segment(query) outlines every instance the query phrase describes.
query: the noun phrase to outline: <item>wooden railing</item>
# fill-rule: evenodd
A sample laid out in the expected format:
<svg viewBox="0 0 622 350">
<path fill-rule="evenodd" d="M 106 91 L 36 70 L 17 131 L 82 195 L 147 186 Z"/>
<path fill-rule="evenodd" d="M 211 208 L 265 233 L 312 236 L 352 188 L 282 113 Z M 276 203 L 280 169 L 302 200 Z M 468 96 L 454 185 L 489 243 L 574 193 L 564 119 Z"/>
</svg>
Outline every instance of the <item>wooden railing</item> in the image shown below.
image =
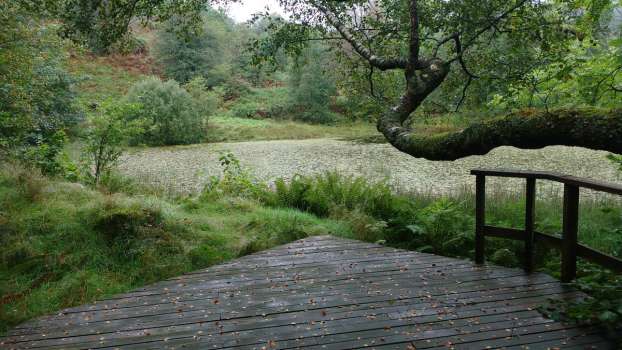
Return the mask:
<svg viewBox="0 0 622 350">
<path fill-rule="evenodd" d="M 549 172 L 476 169 L 470 172 L 476 176 L 476 237 L 475 262 L 483 265 L 484 260 L 485 237 L 490 236 L 524 241 L 524 269 L 530 273 L 534 268 L 534 244 L 544 244 L 561 250 L 561 278 L 563 282 L 569 282 L 575 279 L 577 256 L 616 272 L 622 272 L 622 260 L 586 246 L 578 242 L 579 201 L 580 188 L 584 188 L 618 195 L 622 195 L 622 186 L 614 184 L 585 179 Z M 522 178 L 526 179 L 526 199 L 525 226 L 524 230 L 488 226 L 485 222 L 486 194 L 486 176 L 491 177 L 499 177 Z M 535 231 L 536 179 L 555 181 L 564 184 L 563 211 L 563 227 L 561 236 L 545 234 Z"/>
</svg>

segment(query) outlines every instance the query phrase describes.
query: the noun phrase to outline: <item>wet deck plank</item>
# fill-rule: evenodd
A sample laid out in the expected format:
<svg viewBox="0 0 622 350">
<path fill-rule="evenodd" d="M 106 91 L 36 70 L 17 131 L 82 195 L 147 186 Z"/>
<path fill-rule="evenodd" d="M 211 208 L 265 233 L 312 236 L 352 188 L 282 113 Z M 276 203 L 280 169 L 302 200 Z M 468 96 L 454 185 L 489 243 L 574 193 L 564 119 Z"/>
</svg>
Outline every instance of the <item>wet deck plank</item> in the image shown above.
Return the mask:
<svg viewBox="0 0 622 350">
<path fill-rule="evenodd" d="M 536 310 L 551 299 L 577 299 L 583 296 L 544 274 L 527 275 L 521 270 L 490 266 L 477 266 L 469 261 L 396 249 L 328 236 L 317 236 L 174 278 L 92 304 L 73 308 L 23 324 L 12 330 L 7 338 L 0 340 L 0 348 L 15 349 L 37 348 L 48 349 L 193 349 L 356 349 L 365 348 L 388 349 L 424 349 L 435 348 L 476 349 L 487 348 L 538 349 L 561 348 L 613 348 L 596 328 L 581 328 L 547 319 Z"/>
</svg>

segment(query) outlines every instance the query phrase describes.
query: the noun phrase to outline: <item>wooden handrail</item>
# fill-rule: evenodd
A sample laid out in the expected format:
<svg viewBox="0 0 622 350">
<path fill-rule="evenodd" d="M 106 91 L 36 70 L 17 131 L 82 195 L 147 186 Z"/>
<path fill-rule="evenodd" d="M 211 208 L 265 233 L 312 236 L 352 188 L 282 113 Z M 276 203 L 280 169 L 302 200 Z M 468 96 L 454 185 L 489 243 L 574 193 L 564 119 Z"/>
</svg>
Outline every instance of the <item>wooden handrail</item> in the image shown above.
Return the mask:
<svg viewBox="0 0 622 350">
<path fill-rule="evenodd" d="M 622 185 L 615 184 L 587 179 L 551 172 L 496 169 L 473 169 L 471 174 L 476 176 L 476 228 L 475 261 L 479 264 L 484 264 L 485 237 L 490 236 L 525 241 L 524 269 L 530 273 L 534 268 L 533 263 L 534 244 L 543 243 L 561 250 L 562 257 L 561 278 L 563 282 L 569 282 L 576 278 L 576 265 L 577 257 L 581 257 L 587 260 L 619 273 L 622 272 L 622 260 L 581 244 L 578 241 L 579 200 L 580 188 L 584 188 L 613 194 L 622 195 Z M 525 226 L 524 230 L 487 226 L 485 222 L 485 208 L 486 176 L 521 178 L 526 179 L 526 199 Z M 538 179 L 554 181 L 564 184 L 563 213 L 563 228 L 561 237 L 535 232 L 535 215 L 536 183 Z"/>
<path fill-rule="evenodd" d="M 606 182 L 581 178 L 554 172 L 534 171 L 508 170 L 506 169 L 475 169 L 471 171 L 471 175 L 478 175 L 496 177 L 506 177 L 532 179 L 539 179 L 548 180 L 575 186 L 613 194 L 622 195 L 622 185 Z"/>
</svg>

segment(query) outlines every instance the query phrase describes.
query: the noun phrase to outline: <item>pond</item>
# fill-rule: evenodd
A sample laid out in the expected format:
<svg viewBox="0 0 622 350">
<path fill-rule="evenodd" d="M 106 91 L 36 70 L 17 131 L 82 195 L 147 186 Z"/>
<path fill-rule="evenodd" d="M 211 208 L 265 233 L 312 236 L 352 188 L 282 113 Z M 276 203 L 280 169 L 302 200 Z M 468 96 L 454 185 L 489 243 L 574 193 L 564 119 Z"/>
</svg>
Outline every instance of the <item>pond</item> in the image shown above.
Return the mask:
<svg viewBox="0 0 622 350">
<path fill-rule="evenodd" d="M 218 159 L 222 152 L 231 152 L 240 160 L 241 164 L 260 180 L 270 182 L 280 177 L 289 179 L 296 174 L 308 175 L 333 170 L 353 176 L 364 176 L 372 180 L 387 181 L 397 192 L 415 192 L 432 195 L 446 195 L 471 189 L 475 178 L 469 174 L 470 170 L 477 167 L 551 171 L 612 182 L 620 182 L 620 172 L 606 157 L 608 152 L 596 151 L 576 147 L 552 146 L 537 150 L 522 150 L 511 147 L 500 147 L 483 156 L 474 156 L 454 161 L 432 161 L 414 158 L 398 151 L 388 144 L 360 143 L 330 139 L 313 139 L 308 140 L 266 141 L 206 144 L 187 146 L 135 149 L 125 156 L 120 167 L 122 173 L 146 182 L 158 185 L 170 190 L 187 193 L 201 190 L 210 177 L 221 175 L 221 169 Z M 506 179 L 491 180 L 491 191 L 512 191 L 521 190 L 523 181 Z M 539 188 L 540 195 L 556 195 L 560 193 L 560 186 L 553 184 L 541 184 Z"/>
</svg>

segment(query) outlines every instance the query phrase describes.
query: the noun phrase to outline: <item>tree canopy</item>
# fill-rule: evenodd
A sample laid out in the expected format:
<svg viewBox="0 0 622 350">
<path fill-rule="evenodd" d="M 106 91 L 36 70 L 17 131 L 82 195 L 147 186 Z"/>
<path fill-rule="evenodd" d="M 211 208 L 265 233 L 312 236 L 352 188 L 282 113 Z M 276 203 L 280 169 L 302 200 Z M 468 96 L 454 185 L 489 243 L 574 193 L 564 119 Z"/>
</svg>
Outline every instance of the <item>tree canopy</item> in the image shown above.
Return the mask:
<svg viewBox="0 0 622 350">
<path fill-rule="evenodd" d="M 175 31 L 179 33 L 190 34 L 201 30 L 201 15 L 208 5 L 235 2 L 239 0 L 111 0 L 107 1 L 97 0 L 18 0 L 19 6 L 25 9 L 30 13 L 60 19 L 62 23 L 62 34 L 72 40 L 84 43 L 97 52 L 104 52 L 126 35 L 133 21 L 139 21 L 146 22 L 152 20 L 163 22 L 175 17 L 180 19 L 176 24 Z"/>
<path fill-rule="evenodd" d="M 449 160 L 475 154 L 483 154 L 498 146 L 511 145 L 526 148 L 536 148 L 555 144 L 580 146 L 622 153 L 622 115 L 620 111 L 549 109 L 547 102 L 557 86 L 563 85 L 573 70 L 584 69 L 579 85 L 566 88 L 575 91 L 564 98 L 596 101 L 604 96 L 614 101 L 622 90 L 618 78 L 622 73 L 620 57 L 621 39 L 606 41 L 609 46 L 585 51 L 594 56 L 601 52 L 603 67 L 585 65 L 580 55 L 569 54 L 578 46 L 589 46 L 593 39 L 612 29 L 612 22 L 603 21 L 603 17 L 620 2 L 613 0 L 279 0 L 280 5 L 288 12 L 289 20 L 273 17 L 264 26 L 271 35 L 263 35 L 254 42 L 255 63 L 278 56 L 279 52 L 300 56 L 311 42 L 320 40 L 329 43 L 348 60 L 365 63 L 371 72 L 367 75 L 373 96 L 374 73 L 384 72 L 394 79 L 401 74 L 401 97 L 383 96 L 382 105 L 392 100 L 394 105 L 378 115 L 378 129 L 390 143 L 400 150 L 416 157 Z M 168 30 L 186 33 L 202 29 L 201 13 L 211 4 L 236 1 L 221 0 L 164 1 L 160 0 L 62 0 L 20 0 L 26 6 L 61 19 L 65 35 L 88 44 L 96 50 L 104 50 L 124 36 L 133 20 L 175 20 L 175 25 Z M 539 107 L 542 111 L 523 113 L 510 113 L 498 119 L 475 124 L 453 133 L 422 135 L 411 127 L 417 111 L 429 101 L 457 111 L 463 104 L 489 96 L 491 91 L 504 91 L 506 98 L 501 104 L 511 107 L 513 100 L 529 100 L 528 106 Z M 450 91 L 439 100 L 437 91 Z"/>
<path fill-rule="evenodd" d="M 497 86 L 526 81 L 530 73 L 539 67 L 558 65 L 562 74 L 571 63 L 567 56 L 571 46 L 594 37 L 602 25 L 601 16 L 614 3 L 602 0 L 537 1 L 533 0 L 469 0 L 465 1 L 423 0 L 332 1 L 328 0 L 279 0 L 280 4 L 291 14 L 292 20 L 273 24 L 270 39 L 254 43 L 260 60 L 268 58 L 280 49 L 296 54 L 313 40 L 331 40 L 344 55 L 365 61 L 368 66 L 380 71 L 402 71 L 404 79 L 403 93 L 395 105 L 378 117 L 378 130 L 398 149 L 414 156 L 437 160 L 450 160 L 476 154 L 483 154 L 498 146 L 509 145 L 525 148 L 538 148 L 555 144 L 580 146 L 622 153 L 622 113 L 618 111 L 600 112 L 548 110 L 531 113 L 512 113 L 500 119 L 473 125 L 455 133 L 429 136 L 422 136 L 409 127 L 409 121 L 415 111 L 457 71 L 462 90 L 456 101 L 445 101 L 458 107 L 465 101 L 474 80 Z M 618 88 L 609 78 L 610 90 L 615 92 Z"/>
</svg>

